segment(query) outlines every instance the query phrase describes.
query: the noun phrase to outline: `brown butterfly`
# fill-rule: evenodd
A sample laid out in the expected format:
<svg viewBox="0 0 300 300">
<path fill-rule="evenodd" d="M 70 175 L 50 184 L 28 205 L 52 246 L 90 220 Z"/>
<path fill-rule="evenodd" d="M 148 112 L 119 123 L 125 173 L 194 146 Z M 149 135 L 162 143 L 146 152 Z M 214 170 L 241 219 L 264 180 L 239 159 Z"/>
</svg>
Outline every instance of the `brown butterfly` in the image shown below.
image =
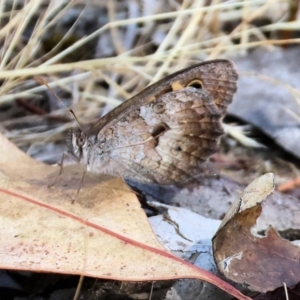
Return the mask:
<svg viewBox="0 0 300 300">
<path fill-rule="evenodd" d="M 238 76 L 232 62 L 228 60 L 213 60 L 201 63 L 179 71 L 164 78 L 123 103 L 98 121 L 86 132 L 79 130 L 71 133 L 68 143 L 68 152 L 74 156 L 77 161 L 85 165 L 88 171 L 95 173 L 103 173 L 121 177 L 128 181 L 164 185 L 176 184 L 181 185 L 200 176 L 205 162 L 209 156 L 216 151 L 220 137 L 223 133 L 222 120 L 237 88 L 237 82 Z"/>
</svg>

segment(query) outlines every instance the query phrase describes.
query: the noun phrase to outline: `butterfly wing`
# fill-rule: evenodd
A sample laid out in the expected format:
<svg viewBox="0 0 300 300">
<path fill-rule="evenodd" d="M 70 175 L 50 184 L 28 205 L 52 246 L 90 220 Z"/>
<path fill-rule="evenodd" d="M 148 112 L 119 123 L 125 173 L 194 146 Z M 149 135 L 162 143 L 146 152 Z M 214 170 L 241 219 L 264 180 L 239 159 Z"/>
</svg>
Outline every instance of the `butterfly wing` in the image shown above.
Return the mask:
<svg viewBox="0 0 300 300">
<path fill-rule="evenodd" d="M 98 122 L 91 130 L 97 132 L 98 140 L 105 139 L 103 143 L 94 145 L 90 155 L 91 156 L 89 170 L 96 173 L 108 173 L 121 176 L 125 179 L 141 182 L 157 183 L 162 185 L 173 184 L 180 184 L 198 176 L 206 159 L 216 151 L 219 139 L 223 132 L 221 121 L 236 90 L 237 74 L 231 62 L 226 60 L 206 62 L 178 72 L 151 86 L 136 96 L 126 101 Z"/>
</svg>

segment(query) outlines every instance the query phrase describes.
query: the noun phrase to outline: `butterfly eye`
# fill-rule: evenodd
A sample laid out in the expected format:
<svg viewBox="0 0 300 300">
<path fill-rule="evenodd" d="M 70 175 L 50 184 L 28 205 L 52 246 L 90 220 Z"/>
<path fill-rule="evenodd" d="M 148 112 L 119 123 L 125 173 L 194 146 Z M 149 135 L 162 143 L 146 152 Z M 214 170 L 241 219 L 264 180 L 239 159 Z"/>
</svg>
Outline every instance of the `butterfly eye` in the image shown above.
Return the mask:
<svg viewBox="0 0 300 300">
<path fill-rule="evenodd" d="M 203 85 L 202 81 L 197 79 L 194 80 L 190 81 L 192 82 L 189 82 L 187 86 L 190 87 L 192 87 L 196 89 L 202 89 Z"/>
<path fill-rule="evenodd" d="M 76 140 L 78 147 L 83 147 L 86 141 L 85 135 L 84 137 L 81 133 L 78 137 L 77 135 L 77 140 Z"/>
</svg>

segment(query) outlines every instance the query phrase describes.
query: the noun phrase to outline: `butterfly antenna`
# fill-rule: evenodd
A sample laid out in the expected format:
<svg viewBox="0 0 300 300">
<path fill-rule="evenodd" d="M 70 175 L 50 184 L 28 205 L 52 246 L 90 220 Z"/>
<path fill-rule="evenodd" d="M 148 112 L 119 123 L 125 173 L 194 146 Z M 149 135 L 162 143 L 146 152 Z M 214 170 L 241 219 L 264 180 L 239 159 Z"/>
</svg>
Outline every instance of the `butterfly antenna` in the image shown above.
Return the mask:
<svg viewBox="0 0 300 300">
<path fill-rule="evenodd" d="M 47 83 L 43 78 L 39 77 L 35 76 L 37 77 L 34 77 L 36 81 L 40 82 L 40 83 L 45 85 L 51 93 L 55 96 L 58 101 L 62 103 L 62 104 L 66 109 L 72 116 L 73 118 L 76 122 L 80 130 L 82 130 L 82 128 L 79 121 L 78 120 L 73 110 L 68 108 L 65 104 L 58 96 L 54 91 Z"/>
</svg>

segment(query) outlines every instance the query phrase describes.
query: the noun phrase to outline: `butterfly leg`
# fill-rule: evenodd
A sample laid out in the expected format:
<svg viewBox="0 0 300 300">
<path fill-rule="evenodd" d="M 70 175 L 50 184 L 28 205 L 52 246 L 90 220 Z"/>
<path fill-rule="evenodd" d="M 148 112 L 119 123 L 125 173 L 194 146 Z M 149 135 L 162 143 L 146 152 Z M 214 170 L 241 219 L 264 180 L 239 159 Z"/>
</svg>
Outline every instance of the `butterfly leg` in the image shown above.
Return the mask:
<svg viewBox="0 0 300 300">
<path fill-rule="evenodd" d="M 56 177 L 54 181 L 51 185 L 48 185 L 48 188 L 51 188 L 56 185 L 58 179 L 61 175 L 63 171 L 64 163 L 65 160 L 67 156 L 72 158 L 73 159 L 77 162 L 78 162 L 74 157 L 74 156 L 67 152 L 63 152 L 60 163 L 60 168 L 59 172 Z M 83 184 L 85 175 L 87 171 L 86 172 L 86 168 L 85 171 L 84 171 L 81 179 L 80 184 L 74 197 L 72 200 L 72 204 L 74 204 L 77 197 L 80 191 Z"/>
<path fill-rule="evenodd" d="M 77 197 L 80 191 L 84 181 L 84 177 L 85 177 L 87 171 L 85 170 L 87 169 L 85 169 L 82 175 L 81 181 L 76 193 L 74 198 L 72 200 L 72 204 L 74 204 Z"/>
<path fill-rule="evenodd" d="M 53 183 L 49 185 L 48 184 L 48 188 L 51 188 L 55 186 L 59 177 L 61 176 L 63 169 L 63 163 L 65 159 L 67 156 L 71 156 L 73 159 L 73 155 L 72 157 L 69 153 L 65 152 L 63 152 L 60 163 L 59 166 L 60 164 L 60 170 L 55 179 Z"/>
</svg>

